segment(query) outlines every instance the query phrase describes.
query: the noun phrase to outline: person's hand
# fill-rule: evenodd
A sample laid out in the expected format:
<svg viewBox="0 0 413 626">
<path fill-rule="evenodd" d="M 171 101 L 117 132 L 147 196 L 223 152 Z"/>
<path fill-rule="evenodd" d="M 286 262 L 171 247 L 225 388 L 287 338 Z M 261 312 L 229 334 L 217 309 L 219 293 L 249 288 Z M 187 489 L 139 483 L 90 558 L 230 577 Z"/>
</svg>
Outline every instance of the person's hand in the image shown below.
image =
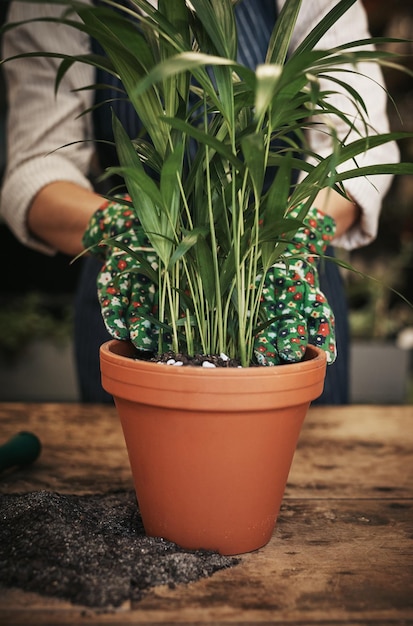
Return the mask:
<svg viewBox="0 0 413 626">
<path fill-rule="evenodd" d="M 139 255 L 142 270 L 146 268 L 156 272 L 157 266 L 157 257 L 135 215 L 128 196 L 121 196 L 118 201 L 107 201 L 94 213 L 83 236 L 83 245 L 89 252 L 104 261 L 97 280 L 98 295 L 104 322 L 109 333 L 114 339 L 129 340 L 140 350 L 157 351 L 158 332 L 146 317 L 156 305 L 156 291 L 154 283 L 145 273 L 136 272 L 137 260 L 129 253 L 108 240 L 113 238 Z"/>
<path fill-rule="evenodd" d="M 304 221 L 306 226 L 298 230 L 292 242 L 288 244 L 285 255 L 287 262 L 274 265 L 266 274 L 262 299 L 262 306 L 266 313 L 268 320 L 274 320 L 257 335 L 254 346 L 254 354 L 259 364 L 266 365 L 274 365 L 282 363 L 300 361 L 303 357 L 308 343 L 318 346 L 326 352 L 328 364 L 334 362 L 336 354 L 334 315 L 324 295 L 320 290 L 317 266 L 318 257 L 324 253 L 329 242 L 333 239 L 335 232 L 335 223 L 333 218 L 312 207 Z M 294 255 L 303 253 L 304 248 L 306 255 L 305 260 L 295 259 Z"/>
</svg>

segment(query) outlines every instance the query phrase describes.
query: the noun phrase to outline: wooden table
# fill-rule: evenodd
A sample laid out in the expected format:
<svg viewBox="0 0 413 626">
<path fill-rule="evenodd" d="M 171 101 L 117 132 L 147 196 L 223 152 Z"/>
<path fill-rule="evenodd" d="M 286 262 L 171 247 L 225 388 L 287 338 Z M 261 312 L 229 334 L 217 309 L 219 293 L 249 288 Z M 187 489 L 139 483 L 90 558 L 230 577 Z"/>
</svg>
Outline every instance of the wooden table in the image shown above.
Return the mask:
<svg viewBox="0 0 413 626">
<path fill-rule="evenodd" d="M 404 626 L 413 622 L 413 406 L 351 406 L 335 408 L 314 407 L 309 411 L 295 457 L 281 512 L 271 542 L 261 550 L 244 556 L 241 565 L 218 572 L 209 578 L 173 589 L 156 587 L 134 606 L 124 606 L 116 612 L 98 612 L 55 599 L 15 590 L 0 590 L 0 625 L 117 624 L 240 624 L 360 625 Z M 71 404 L 0 404 L 0 443 L 20 430 L 27 429 L 37 434 L 44 445 L 41 456 L 33 467 L 0 475 L 0 493 L 14 493 L 45 489 L 65 493 L 96 493 L 131 488 L 132 484 L 122 435 L 115 411 L 112 407 Z"/>
</svg>

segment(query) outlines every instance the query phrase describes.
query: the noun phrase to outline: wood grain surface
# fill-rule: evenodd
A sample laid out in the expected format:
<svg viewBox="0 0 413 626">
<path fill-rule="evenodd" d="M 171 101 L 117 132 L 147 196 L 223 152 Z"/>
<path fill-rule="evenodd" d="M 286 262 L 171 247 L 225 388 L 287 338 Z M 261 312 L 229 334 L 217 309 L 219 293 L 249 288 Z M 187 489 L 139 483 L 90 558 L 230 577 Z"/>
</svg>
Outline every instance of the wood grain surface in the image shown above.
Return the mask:
<svg viewBox="0 0 413 626">
<path fill-rule="evenodd" d="M 413 624 L 413 406 L 408 406 L 311 407 L 304 424 L 281 510 L 271 542 L 259 551 L 243 556 L 240 565 L 197 582 L 174 588 L 156 587 L 134 606 L 128 603 L 115 611 L 98 611 L 15 589 L 0 589 L 0 622 L 1 626 L 79 624 L 227 624 L 358 625 L 403 626 Z M 42 454 L 31 467 L 5 471 L 0 476 L 0 493 L 22 493 L 43 489 L 60 493 L 102 493 L 133 488 L 124 441 L 115 409 L 107 406 L 71 404 L 11 404 L 0 404 L 0 444 L 21 430 L 33 431 L 42 441 Z"/>
</svg>

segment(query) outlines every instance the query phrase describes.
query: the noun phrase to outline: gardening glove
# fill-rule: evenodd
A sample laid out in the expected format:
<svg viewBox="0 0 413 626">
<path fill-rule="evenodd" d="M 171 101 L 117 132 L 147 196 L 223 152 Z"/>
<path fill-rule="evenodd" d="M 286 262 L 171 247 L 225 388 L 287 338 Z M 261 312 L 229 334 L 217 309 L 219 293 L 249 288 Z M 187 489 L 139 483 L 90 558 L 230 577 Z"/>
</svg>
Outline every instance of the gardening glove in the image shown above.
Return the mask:
<svg viewBox="0 0 413 626">
<path fill-rule="evenodd" d="M 130 200 L 129 196 L 120 196 L 118 201 L 106 201 L 93 215 L 83 236 L 83 245 L 89 252 L 103 261 L 103 265 L 98 275 L 97 282 L 98 296 L 105 325 L 110 335 L 115 339 L 130 340 L 139 350 L 156 351 L 158 347 L 157 342 L 158 333 L 146 316 L 151 313 L 156 305 L 156 287 L 147 276 L 136 272 L 137 260 L 127 252 L 112 243 L 105 244 L 106 240 L 113 238 L 142 255 L 143 259 L 155 270 L 157 269 L 157 257 L 132 209 L 128 204 Z"/>
<path fill-rule="evenodd" d="M 254 353 L 258 362 L 263 365 L 274 365 L 287 362 L 297 362 L 303 358 L 308 343 L 318 346 L 326 352 L 328 364 L 334 362 L 336 355 L 334 320 L 334 314 L 319 286 L 319 277 L 316 263 L 318 257 L 324 253 L 335 234 L 335 220 L 312 206 L 304 221 L 305 226 L 299 229 L 285 251 L 286 263 L 276 264 L 266 273 L 262 298 L 262 306 L 266 313 L 268 320 L 276 319 L 256 336 L 254 347 Z M 306 246 L 306 259 L 294 259 L 294 255 L 302 254 Z M 298 217 L 300 206 L 291 212 L 293 217 Z"/>
</svg>

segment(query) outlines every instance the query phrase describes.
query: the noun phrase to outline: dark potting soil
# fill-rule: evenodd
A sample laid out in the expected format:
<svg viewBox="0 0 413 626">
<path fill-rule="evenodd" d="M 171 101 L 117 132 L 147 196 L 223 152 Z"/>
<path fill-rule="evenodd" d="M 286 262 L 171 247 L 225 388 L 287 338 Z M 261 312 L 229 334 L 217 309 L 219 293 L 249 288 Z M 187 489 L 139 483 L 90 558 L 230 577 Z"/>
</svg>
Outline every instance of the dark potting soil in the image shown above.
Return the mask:
<svg viewBox="0 0 413 626">
<path fill-rule="evenodd" d="M 189 366 L 202 367 L 206 363 L 216 367 L 240 367 L 240 363 L 237 359 L 232 359 L 218 355 L 212 355 L 198 354 L 191 356 L 180 353 L 175 353 L 171 351 L 159 355 L 153 356 L 150 360 L 154 362 L 166 364 L 172 362 L 181 364 L 183 366 Z"/>
<path fill-rule="evenodd" d="M 174 365 L 200 367 L 207 365 L 208 366 L 228 368 L 241 368 L 241 362 L 237 359 L 232 359 L 224 355 L 210 354 L 204 354 L 200 353 L 192 356 L 186 354 L 170 351 L 160 354 L 156 354 L 139 350 L 136 349 L 132 358 L 163 364 Z M 249 367 L 261 367 L 261 365 L 254 362 L 249 365 Z"/>
<path fill-rule="evenodd" d="M 44 491 L 21 494 L 5 494 L 0 496 L 0 584 L 67 600 L 87 607 L 102 608 L 118 607 L 127 600 L 138 602 L 147 590 L 160 584 L 174 587 L 178 584 L 192 582 L 239 563 L 239 558 L 222 556 L 214 552 L 202 550 L 189 551 L 161 538 L 150 538 L 145 535 L 134 492 L 121 492 L 104 495 L 65 495 Z"/>
</svg>

